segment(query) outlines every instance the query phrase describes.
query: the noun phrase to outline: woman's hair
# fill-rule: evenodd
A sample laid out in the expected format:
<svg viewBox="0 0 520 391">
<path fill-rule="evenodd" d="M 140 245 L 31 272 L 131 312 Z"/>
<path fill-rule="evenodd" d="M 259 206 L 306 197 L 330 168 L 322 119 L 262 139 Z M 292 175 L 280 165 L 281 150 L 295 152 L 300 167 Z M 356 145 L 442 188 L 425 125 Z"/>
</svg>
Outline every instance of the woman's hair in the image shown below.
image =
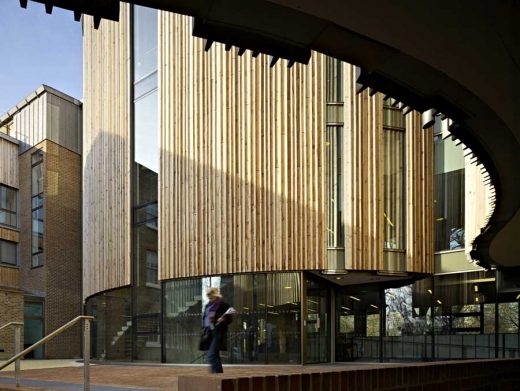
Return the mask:
<svg viewBox="0 0 520 391">
<path fill-rule="evenodd" d="M 220 293 L 220 292 L 219 288 L 213 287 L 211 287 L 207 289 L 206 293 L 208 296 L 210 295 L 218 297 L 220 297 L 221 299 L 222 295 Z"/>
</svg>

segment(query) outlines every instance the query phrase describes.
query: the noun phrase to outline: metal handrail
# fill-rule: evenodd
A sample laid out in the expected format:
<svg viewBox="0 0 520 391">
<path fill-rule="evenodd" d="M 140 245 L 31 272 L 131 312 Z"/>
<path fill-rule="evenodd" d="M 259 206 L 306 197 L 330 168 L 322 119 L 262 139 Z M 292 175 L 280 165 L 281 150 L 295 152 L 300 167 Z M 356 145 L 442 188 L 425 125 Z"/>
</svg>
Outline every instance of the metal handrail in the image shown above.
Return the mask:
<svg viewBox="0 0 520 391">
<path fill-rule="evenodd" d="M 25 324 L 22 322 L 10 322 L 0 327 L 0 331 L 10 326 L 22 326 Z"/>
<path fill-rule="evenodd" d="M 90 390 L 90 367 L 89 369 L 90 361 L 90 322 L 94 320 L 95 318 L 91 316 L 77 316 L 77 317 L 65 324 L 29 347 L 6 361 L 6 362 L 0 365 L 0 371 L 14 362 L 17 362 L 26 355 L 43 345 L 70 328 L 80 321 L 85 320 L 84 329 L 84 390 L 86 391 Z M 15 377 L 19 379 L 19 365 L 15 370 Z"/>
</svg>

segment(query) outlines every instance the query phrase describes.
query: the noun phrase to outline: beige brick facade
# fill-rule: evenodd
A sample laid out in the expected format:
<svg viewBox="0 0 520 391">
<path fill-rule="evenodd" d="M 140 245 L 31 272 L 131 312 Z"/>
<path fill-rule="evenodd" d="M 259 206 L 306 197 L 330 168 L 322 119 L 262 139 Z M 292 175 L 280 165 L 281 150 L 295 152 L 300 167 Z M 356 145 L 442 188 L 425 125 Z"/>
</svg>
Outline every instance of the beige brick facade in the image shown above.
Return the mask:
<svg viewBox="0 0 520 391">
<path fill-rule="evenodd" d="M 45 140 L 20 156 L 20 254 L 22 274 L 22 285 L 28 300 L 40 298 L 44 300 L 44 333 L 48 334 L 70 320 L 82 313 L 81 296 L 81 156 L 49 140 Z M 31 263 L 31 155 L 38 149 L 44 150 L 44 266 L 32 268 Z M 80 327 L 77 326 L 46 345 L 45 358 L 70 358 L 79 357 L 81 352 Z"/>
<path fill-rule="evenodd" d="M 0 288 L 0 327 L 10 322 L 23 322 L 23 303 L 24 301 L 23 292 L 19 290 Z M 10 327 L 0 331 L 0 360 L 11 357 L 15 353 L 14 344 L 14 327 Z M 22 341 L 23 339 L 23 329 L 22 331 Z"/>
</svg>

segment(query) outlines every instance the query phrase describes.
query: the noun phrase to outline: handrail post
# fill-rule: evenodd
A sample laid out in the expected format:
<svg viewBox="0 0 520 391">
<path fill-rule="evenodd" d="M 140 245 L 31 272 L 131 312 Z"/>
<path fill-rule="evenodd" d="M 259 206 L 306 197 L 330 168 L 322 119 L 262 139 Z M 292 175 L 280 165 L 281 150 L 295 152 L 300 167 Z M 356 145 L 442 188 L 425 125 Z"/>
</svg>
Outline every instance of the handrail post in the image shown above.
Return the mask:
<svg viewBox="0 0 520 391">
<path fill-rule="evenodd" d="M 91 351 L 90 339 L 91 319 L 84 319 L 84 377 L 84 391 L 90 391 L 90 358 L 91 354 L 90 349 Z"/>
<path fill-rule="evenodd" d="M 21 352 L 21 324 L 20 326 L 19 324 L 15 326 L 15 355 Z M 19 359 L 15 361 L 15 379 L 16 387 L 20 387 L 20 359 Z"/>
</svg>

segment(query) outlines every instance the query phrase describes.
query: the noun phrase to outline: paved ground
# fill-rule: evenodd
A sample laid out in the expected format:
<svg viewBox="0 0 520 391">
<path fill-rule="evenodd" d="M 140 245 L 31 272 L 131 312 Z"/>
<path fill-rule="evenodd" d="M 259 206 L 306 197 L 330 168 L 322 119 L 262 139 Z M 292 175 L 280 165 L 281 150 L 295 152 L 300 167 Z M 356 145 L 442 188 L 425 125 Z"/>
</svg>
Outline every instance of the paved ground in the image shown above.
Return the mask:
<svg viewBox="0 0 520 391">
<path fill-rule="evenodd" d="M 92 387 L 92 391 L 155 390 L 177 391 L 177 376 L 185 375 L 209 376 L 207 367 L 171 366 L 108 365 L 91 365 L 91 383 L 99 387 Z M 68 366 L 63 368 L 30 369 L 22 371 L 22 386 L 40 387 L 40 390 L 81 390 L 83 379 L 83 367 Z M 314 372 L 319 368 L 321 372 L 337 370 L 339 366 L 331 365 L 324 366 L 224 366 L 225 375 L 238 376 L 259 375 L 263 374 L 268 375 Z M 5 384 L 13 384 L 14 373 L 1 371 L 0 376 L 0 391 Z M 361 364 L 340 365 L 344 367 L 361 368 L 378 366 L 382 364 Z M 5 389 L 15 389 L 11 386 Z"/>
</svg>

